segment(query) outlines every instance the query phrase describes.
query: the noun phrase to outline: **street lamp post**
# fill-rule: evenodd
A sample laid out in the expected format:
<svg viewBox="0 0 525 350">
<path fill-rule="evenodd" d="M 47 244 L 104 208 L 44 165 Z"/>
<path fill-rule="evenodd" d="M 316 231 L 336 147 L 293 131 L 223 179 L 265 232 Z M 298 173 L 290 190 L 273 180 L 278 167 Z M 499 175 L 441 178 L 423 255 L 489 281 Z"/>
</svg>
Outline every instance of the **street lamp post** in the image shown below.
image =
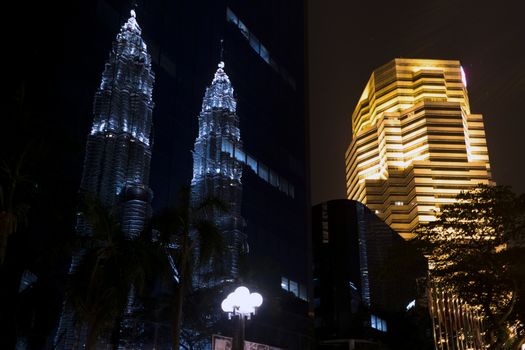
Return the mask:
<svg viewBox="0 0 525 350">
<path fill-rule="evenodd" d="M 247 287 L 242 286 L 237 288 L 234 292 L 229 294 L 227 298 L 222 301 L 221 306 L 222 310 L 227 313 L 229 319 L 238 316 L 239 320 L 239 324 L 238 335 L 234 339 L 233 350 L 243 350 L 244 340 L 245 319 L 250 319 L 251 315 L 255 314 L 255 310 L 262 305 L 263 299 L 259 293 L 250 293 Z"/>
</svg>

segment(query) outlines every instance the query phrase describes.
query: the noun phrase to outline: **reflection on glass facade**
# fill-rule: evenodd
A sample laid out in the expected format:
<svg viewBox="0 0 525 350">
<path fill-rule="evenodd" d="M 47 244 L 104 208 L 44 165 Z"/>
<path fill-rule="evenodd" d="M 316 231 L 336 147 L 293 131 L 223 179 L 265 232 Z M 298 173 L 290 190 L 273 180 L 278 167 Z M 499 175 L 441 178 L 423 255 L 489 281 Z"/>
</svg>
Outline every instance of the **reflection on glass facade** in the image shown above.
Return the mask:
<svg viewBox="0 0 525 350">
<path fill-rule="evenodd" d="M 301 299 L 305 301 L 308 301 L 308 294 L 306 285 L 299 283 L 296 281 L 291 280 L 286 277 L 282 276 L 284 277 L 281 277 L 281 288 L 284 290 L 291 292 L 296 297 Z"/>
<path fill-rule="evenodd" d="M 224 70 L 224 63 L 220 62 L 211 85 L 206 90 L 199 118 L 199 128 L 198 135 L 195 141 L 193 155 L 193 177 L 191 183 L 192 204 L 196 206 L 202 201 L 210 197 L 220 199 L 229 209 L 225 212 L 214 211 L 208 214 L 208 219 L 214 222 L 223 236 L 225 246 L 227 247 L 222 263 L 223 272 L 222 276 L 213 275 L 213 281 L 204 277 L 209 272 L 207 267 L 201 269 L 193 282 L 198 286 L 211 285 L 225 281 L 234 280 L 238 275 L 238 256 L 246 245 L 246 237 L 242 231 L 244 223 L 241 214 L 242 184 L 242 163 L 228 152 L 222 150 L 222 145 L 228 143 L 232 148 L 242 148 L 239 127 L 239 119 L 236 113 L 236 101 L 233 95 L 233 88 L 229 79 Z"/>
<path fill-rule="evenodd" d="M 371 326 L 373 328 L 383 332 L 387 332 L 387 325 L 386 321 L 380 318 L 375 315 L 371 314 L 370 316 Z"/>
<path fill-rule="evenodd" d="M 278 189 L 282 192 L 291 197 L 294 198 L 295 192 L 294 186 L 275 172 L 259 161 L 254 157 L 242 150 L 241 146 L 239 145 L 234 146 L 228 139 L 222 139 L 222 146 L 221 150 L 228 153 L 232 157 L 233 157 L 241 163 L 246 165 L 251 169 L 262 179 Z"/>
<path fill-rule="evenodd" d="M 267 49 L 259 40 L 254 34 L 250 32 L 246 26 L 230 8 L 227 8 L 227 20 L 235 25 L 239 29 L 241 33 L 248 41 L 253 50 L 268 64 L 278 73 L 279 73 L 286 82 L 295 90 L 296 88 L 296 83 L 294 79 L 290 74 L 283 66 L 276 62 Z"/>
<path fill-rule="evenodd" d="M 417 290 L 418 280 L 426 275 L 426 261 L 418 252 L 362 203 L 348 200 L 334 200 L 314 205 L 312 235 L 313 241 L 314 319 L 317 337 L 323 341 L 329 342 L 335 338 L 349 340 L 358 338 L 367 339 L 382 339 L 384 333 L 388 331 L 394 338 L 387 340 L 393 342 L 395 337 L 403 338 L 398 328 L 387 329 L 387 323 L 400 325 L 405 322 L 393 315 L 405 315 L 406 306 L 418 296 Z M 401 257 L 411 260 L 411 269 L 390 268 L 391 263 L 400 261 Z"/>
</svg>

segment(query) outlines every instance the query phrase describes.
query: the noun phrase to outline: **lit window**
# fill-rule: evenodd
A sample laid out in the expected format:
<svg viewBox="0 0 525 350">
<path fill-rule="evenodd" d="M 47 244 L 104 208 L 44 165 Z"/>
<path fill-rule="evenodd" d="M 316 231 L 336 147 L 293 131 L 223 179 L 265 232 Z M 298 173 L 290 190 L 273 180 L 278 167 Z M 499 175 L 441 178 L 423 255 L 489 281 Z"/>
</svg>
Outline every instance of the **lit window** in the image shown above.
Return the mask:
<svg viewBox="0 0 525 350">
<path fill-rule="evenodd" d="M 293 293 L 295 297 L 299 298 L 303 300 L 308 301 L 308 294 L 306 286 L 295 281 L 294 281 L 282 276 L 281 279 L 281 288 L 285 290 Z"/>
<path fill-rule="evenodd" d="M 288 291 L 289 289 L 289 282 L 288 278 L 284 277 L 281 277 L 281 288 Z"/>
<path fill-rule="evenodd" d="M 260 54 L 261 58 L 263 58 L 269 65 L 270 61 L 270 58 L 268 50 L 261 44 L 260 47 Z"/>
<path fill-rule="evenodd" d="M 247 165 L 255 172 L 257 172 L 257 162 L 254 158 L 249 155 L 247 155 Z"/>
<path fill-rule="evenodd" d="M 251 35 L 250 36 L 250 40 L 249 38 L 250 45 L 259 55 L 260 53 L 260 44 L 258 40 L 255 36 Z"/>
<path fill-rule="evenodd" d="M 258 171 L 258 175 L 263 179 L 268 182 L 268 167 L 261 163 L 259 163 Z"/>
<path fill-rule="evenodd" d="M 302 284 L 300 284 L 299 287 L 299 298 L 303 300 L 308 301 L 307 290 L 306 286 Z"/>
<path fill-rule="evenodd" d="M 299 295 L 299 287 L 297 282 L 290 280 L 290 282 L 289 287 L 290 285 L 289 291 L 292 292 L 297 298 Z"/>
<path fill-rule="evenodd" d="M 251 33 L 243 22 L 234 14 L 232 10 L 228 7 L 226 11 L 226 16 L 227 20 L 235 25 L 241 32 L 244 37 L 248 40 L 250 45 L 260 56 L 263 60 L 273 68 L 276 72 L 280 74 L 283 79 L 295 90 L 296 89 L 296 85 L 295 81 L 292 76 L 288 73 L 284 67 L 283 67 L 271 57 L 270 53 L 266 47 L 262 44 L 260 42 L 253 33 Z"/>
<path fill-rule="evenodd" d="M 387 330 L 387 325 L 386 321 L 372 314 L 371 317 L 371 327 L 380 331 L 386 332 Z"/>
<path fill-rule="evenodd" d="M 222 151 L 225 152 L 230 153 L 228 154 L 233 155 L 233 147 L 232 143 L 225 139 L 223 139 L 222 142 Z"/>
<path fill-rule="evenodd" d="M 234 13 L 228 8 L 227 9 L 227 19 L 232 22 L 237 26 L 238 26 L 238 19 Z"/>
<path fill-rule="evenodd" d="M 235 158 L 239 161 L 243 163 L 247 162 L 246 161 L 246 156 L 244 152 L 240 149 L 236 147 L 235 150 Z"/>
<path fill-rule="evenodd" d="M 394 205 L 395 204 L 397 206 L 402 206 L 405 204 L 401 201 L 395 201 Z"/>
<path fill-rule="evenodd" d="M 263 179 L 283 192 L 293 198 L 294 192 L 293 186 L 283 179 L 275 172 L 270 169 L 263 164 L 258 163 L 258 161 L 253 157 L 246 153 L 240 148 L 235 147 L 228 139 L 223 139 L 221 146 L 221 151 L 228 153 L 228 154 L 244 164 L 246 164 Z"/>
<path fill-rule="evenodd" d="M 238 27 L 243 35 L 244 36 L 248 39 L 249 39 L 249 32 L 247 28 L 241 20 L 238 20 Z"/>
<path fill-rule="evenodd" d="M 271 169 L 269 173 L 270 184 L 276 187 L 279 187 L 278 175 L 273 171 Z"/>
</svg>

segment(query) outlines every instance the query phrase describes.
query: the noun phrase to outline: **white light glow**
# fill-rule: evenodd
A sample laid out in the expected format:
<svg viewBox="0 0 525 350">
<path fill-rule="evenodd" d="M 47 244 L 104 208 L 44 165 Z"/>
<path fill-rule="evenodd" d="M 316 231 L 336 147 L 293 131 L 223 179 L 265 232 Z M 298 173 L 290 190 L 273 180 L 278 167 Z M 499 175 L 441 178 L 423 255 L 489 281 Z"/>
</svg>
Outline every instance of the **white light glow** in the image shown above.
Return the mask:
<svg viewBox="0 0 525 350">
<path fill-rule="evenodd" d="M 260 307 L 262 304 L 263 300 L 262 296 L 258 293 L 251 293 L 250 296 L 250 303 L 256 307 Z"/>
<path fill-rule="evenodd" d="M 250 293 L 249 289 L 243 286 L 237 288 L 234 292 L 229 294 L 226 299 L 223 300 L 221 304 L 221 309 L 226 312 L 230 315 L 238 315 L 245 316 L 249 317 L 250 315 L 255 313 L 255 309 L 261 306 L 263 302 L 262 296 L 258 293 Z"/>
</svg>

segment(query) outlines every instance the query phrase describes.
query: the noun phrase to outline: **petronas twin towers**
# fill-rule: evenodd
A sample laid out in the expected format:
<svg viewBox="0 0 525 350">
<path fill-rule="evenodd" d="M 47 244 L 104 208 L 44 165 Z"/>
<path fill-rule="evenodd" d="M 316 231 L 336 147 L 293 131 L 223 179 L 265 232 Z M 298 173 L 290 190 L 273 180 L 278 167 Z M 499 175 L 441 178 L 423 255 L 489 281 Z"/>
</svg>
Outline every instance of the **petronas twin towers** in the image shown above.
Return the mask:
<svg viewBox="0 0 525 350">
<path fill-rule="evenodd" d="M 82 192 L 99 197 L 103 204 L 108 207 L 116 207 L 120 209 L 123 231 L 131 238 L 136 237 L 143 230 L 145 221 L 151 214 L 151 203 L 152 193 L 148 186 L 151 155 L 151 138 L 153 102 L 152 97 L 154 77 L 151 67 L 151 58 L 147 51 L 146 45 L 141 37 L 141 30 L 132 11 L 130 18 L 123 26 L 115 41 L 108 61 L 105 66 L 100 86 L 95 95 L 94 104 L 94 119 L 91 131 L 88 136 L 84 166 L 80 189 Z M 81 234 L 87 233 L 83 226 L 79 228 Z"/>
<path fill-rule="evenodd" d="M 237 257 L 244 244 L 245 240 L 242 231 L 243 220 L 241 216 L 242 174 L 242 163 L 225 150 L 225 145 L 234 145 L 238 150 L 242 145 L 239 128 L 239 119 L 236 113 L 236 101 L 233 95 L 233 89 L 229 79 L 223 69 L 224 63 L 220 62 L 211 85 L 206 90 L 199 118 L 199 132 L 194 146 L 193 159 L 193 177 L 191 182 L 192 194 L 192 200 L 195 205 L 208 197 L 219 198 L 228 208 L 227 212 L 214 212 L 212 219 L 223 234 L 227 250 L 222 263 L 222 276 L 216 276 L 217 280 L 210 283 L 234 279 L 237 275 Z M 195 282 L 199 287 L 208 282 L 204 282 L 197 276 Z"/>
<path fill-rule="evenodd" d="M 137 23 L 135 13 L 132 9 L 130 18 L 120 29 L 104 69 L 100 86 L 95 94 L 93 111 L 94 117 L 92 128 L 87 140 L 85 159 L 80 189 L 81 194 L 99 198 L 103 205 L 118 212 L 123 234 L 132 240 L 141 233 L 152 213 L 151 204 L 153 194 L 149 186 L 149 178 L 152 144 L 152 123 L 154 74 L 151 65 L 151 59 Z M 220 198 L 230 209 L 225 213 L 214 213 L 213 219 L 223 235 L 228 249 L 223 260 L 223 275 L 219 277 L 220 281 L 236 279 L 237 273 L 237 256 L 245 241 L 242 231 L 241 202 L 242 187 L 241 182 L 242 164 L 222 149 L 224 144 L 242 145 L 240 138 L 239 119 L 236 113 L 236 101 L 233 95 L 233 88 L 221 62 L 211 84 L 206 90 L 199 118 L 199 131 L 194 147 L 194 169 L 191 183 L 192 203 L 197 203 L 207 197 Z M 86 340 L 86 330 L 75 322 L 73 312 L 65 306 L 60 321 L 55 343 L 57 349 L 84 349 Z M 89 227 L 81 213 L 77 221 L 77 233 L 86 236 L 92 235 Z M 75 272 L 83 253 L 78 251 L 73 258 L 70 273 Z M 196 280 L 197 285 L 203 285 L 202 281 Z"/>
</svg>

